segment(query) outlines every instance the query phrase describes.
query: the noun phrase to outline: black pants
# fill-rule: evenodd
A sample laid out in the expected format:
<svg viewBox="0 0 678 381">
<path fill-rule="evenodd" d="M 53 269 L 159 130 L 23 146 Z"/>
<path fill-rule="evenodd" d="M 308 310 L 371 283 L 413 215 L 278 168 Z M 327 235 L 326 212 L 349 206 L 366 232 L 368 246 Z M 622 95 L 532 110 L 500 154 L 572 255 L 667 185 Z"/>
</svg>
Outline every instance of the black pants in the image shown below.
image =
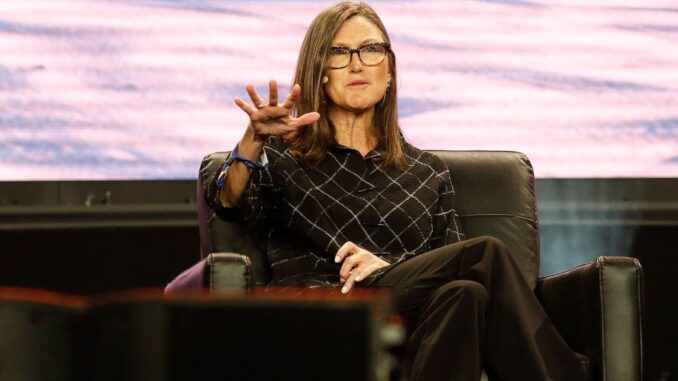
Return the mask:
<svg viewBox="0 0 678 381">
<path fill-rule="evenodd" d="M 501 380 L 583 380 L 582 372 L 574 353 L 556 331 L 503 244 L 492 237 L 481 237 L 452 244 L 414 257 L 388 268 L 383 274 L 368 279 L 360 286 L 391 287 L 396 310 L 405 320 L 409 336 L 405 351 L 404 371 L 410 380 L 479 380 L 482 369 Z"/>
</svg>

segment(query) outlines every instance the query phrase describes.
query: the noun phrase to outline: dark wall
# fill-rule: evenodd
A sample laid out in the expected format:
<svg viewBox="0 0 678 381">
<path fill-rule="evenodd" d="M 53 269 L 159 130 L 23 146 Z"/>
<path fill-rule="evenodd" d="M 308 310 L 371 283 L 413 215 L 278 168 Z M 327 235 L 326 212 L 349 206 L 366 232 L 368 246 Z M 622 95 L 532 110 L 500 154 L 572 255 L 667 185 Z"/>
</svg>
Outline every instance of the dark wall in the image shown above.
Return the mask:
<svg viewBox="0 0 678 381">
<path fill-rule="evenodd" d="M 182 270 L 199 260 L 199 243 L 195 202 L 195 183 L 191 181 L 120 181 L 116 182 L 16 182 L 0 183 L 0 285 L 33 287 L 84 295 L 141 287 L 162 287 Z"/>
<path fill-rule="evenodd" d="M 112 182 L 0 182 L 0 285 L 32 287 L 85 295 L 138 287 L 162 287 L 177 274 L 198 260 L 199 246 L 195 207 L 194 181 L 120 181 Z M 644 327 L 646 380 L 659 380 L 661 372 L 677 372 L 678 356 L 678 330 L 673 322 L 678 312 L 676 293 L 678 282 L 674 276 L 678 271 L 678 179 L 538 179 L 537 185 L 542 247 L 541 273 L 545 275 L 565 270 L 603 255 L 622 255 L 637 257 L 643 266 L 645 277 L 645 305 Z"/>
<path fill-rule="evenodd" d="M 182 270 L 189 267 L 199 258 L 197 226 L 144 226 L 140 227 L 113 227 L 21 230 L 11 231 L 0 231 L 0 241 L 3 247 L 0 256 L 0 284 L 45 289 L 73 294 L 88 295 L 132 288 L 162 287 Z"/>
</svg>

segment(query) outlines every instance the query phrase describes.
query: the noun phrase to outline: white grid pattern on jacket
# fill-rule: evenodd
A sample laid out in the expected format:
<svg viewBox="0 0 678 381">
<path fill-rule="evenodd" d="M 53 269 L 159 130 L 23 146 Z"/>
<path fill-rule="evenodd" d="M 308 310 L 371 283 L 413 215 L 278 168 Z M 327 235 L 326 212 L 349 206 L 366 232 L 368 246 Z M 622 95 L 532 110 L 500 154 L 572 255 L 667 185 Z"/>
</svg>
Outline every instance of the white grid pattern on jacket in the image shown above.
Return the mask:
<svg viewBox="0 0 678 381">
<path fill-rule="evenodd" d="M 254 172 L 239 208 L 225 208 L 219 204 L 215 175 L 207 185 L 207 200 L 221 218 L 238 222 L 265 222 L 269 228 L 268 255 L 272 270 L 274 283 L 306 285 L 333 283 L 338 282 L 338 266 L 333 260 L 336 251 L 347 241 L 351 241 L 391 263 L 395 263 L 432 249 L 462 240 L 464 236 L 454 206 L 455 195 L 449 171 L 443 162 L 435 156 L 407 145 L 406 158 L 409 164 L 405 170 L 379 165 L 380 153 L 374 149 L 363 158 L 356 150 L 337 145 L 330 148 L 322 161 L 314 166 L 301 166 L 279 138 L 270 138 L 264 149 L 270 165 L 264 170 Z"/>
</svg>

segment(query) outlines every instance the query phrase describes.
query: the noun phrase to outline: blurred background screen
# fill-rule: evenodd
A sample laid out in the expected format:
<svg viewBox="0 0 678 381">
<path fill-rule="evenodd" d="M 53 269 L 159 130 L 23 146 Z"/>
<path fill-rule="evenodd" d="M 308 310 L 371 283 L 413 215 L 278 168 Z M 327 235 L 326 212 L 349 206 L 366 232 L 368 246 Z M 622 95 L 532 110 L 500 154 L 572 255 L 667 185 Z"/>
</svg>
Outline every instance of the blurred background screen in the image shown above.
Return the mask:
<svg viewBox="0 0 678 381">
<path fill-rule="evenodd" d="M 303 35 L 314 16 L 332 2 L 308 1 L 124 0 L 0 0 L 0 180 L 194 179 L 201 159 L 208 152 L 231 149 L 244 132 L 248 117 L 232 103 L 235 95 L 248 99 L 243 86 L 251 82 L 265 95 L 269 78 L 279 80 L 285 92 L 289 89 Z M 678 177 L 678 7 L 674 1 L 407 1 L 371 1 L 388 28 L 397 60 L 401 126 L 409 142 L 426 149 L 492 149 L 524 151 L 532 159 L 538 178 Z"/>
</svg>

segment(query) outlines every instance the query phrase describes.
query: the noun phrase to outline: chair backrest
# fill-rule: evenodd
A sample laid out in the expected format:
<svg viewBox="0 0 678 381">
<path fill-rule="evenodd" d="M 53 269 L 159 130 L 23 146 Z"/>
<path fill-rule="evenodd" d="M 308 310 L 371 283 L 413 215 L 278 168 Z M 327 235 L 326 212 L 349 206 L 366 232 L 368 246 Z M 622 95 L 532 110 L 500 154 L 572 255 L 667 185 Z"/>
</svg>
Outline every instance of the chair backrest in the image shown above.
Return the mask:
<svg viewBox="0 0 678 381">
<path fill-rule="evenodd" d="M 457 197 L 457 209 L 465 232 L 468 238 L 487 235 L 497 238 L 507 246 L 530 286 L 535 288 L 539 267 L 539 236 L 536 203 L 534 174 L 528 158 L 523 153 L 500 151 L 429 151 L 440 157 L 450 169 Z M 198 213 L 201 241 L 201 254 L 203 258 L 213 252 L 232 252 L 244 254 L 250 257 L 252 264 L 253 285 L 265 285 L 270 278 L 270 270 L 265 252 L 267 233 L 264 228 L 251 228 L 223 221 L 217 217 L 204 200 L 204 184 L 220 170 L 228 152 L 218 152 L 205 156 L 201 166 L 197 189 Z"/>
</svg>

